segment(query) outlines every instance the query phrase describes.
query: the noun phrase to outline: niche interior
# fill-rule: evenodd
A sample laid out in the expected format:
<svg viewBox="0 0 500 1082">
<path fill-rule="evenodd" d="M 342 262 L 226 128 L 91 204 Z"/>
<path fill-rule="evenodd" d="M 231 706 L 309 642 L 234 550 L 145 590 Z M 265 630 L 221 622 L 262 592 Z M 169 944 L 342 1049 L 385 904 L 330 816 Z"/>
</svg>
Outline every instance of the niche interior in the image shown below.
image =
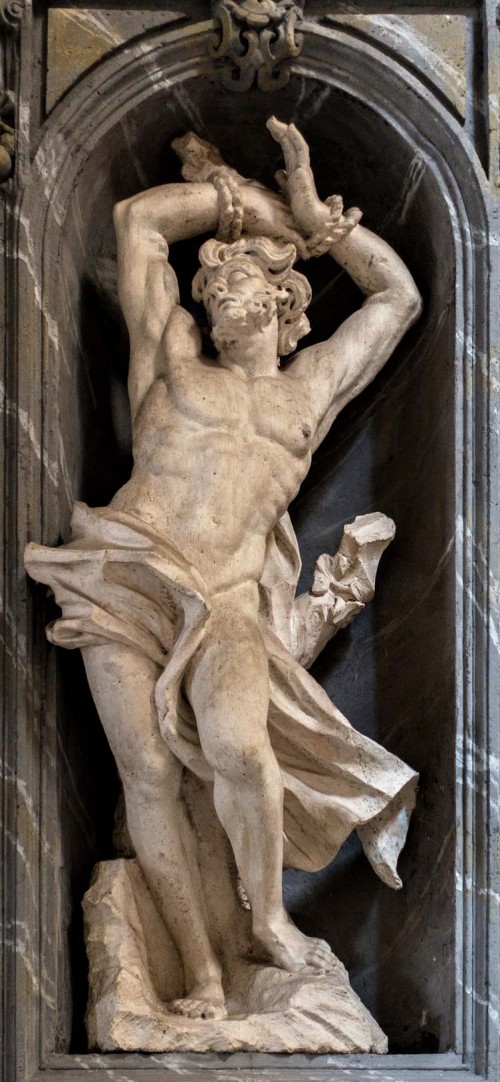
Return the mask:
<svg viewBox="0 0 500 1082">
<path fill-rule="evenodd" d="M 48 307 L 57 324 L 57 350 L 49 340 L 44 359 L 44 428 L 47 447 L 56 447 L 61 469 L 57 485 L 45 478 L 43 540 L 50 545 L 68 537 L 71 498 L 104 506 L 131 472 L 130 424 L 126 391 L 127 339 L 116 298 L 112 204 L 144 188 L 181 178 L 170 141 L 190 129 L 218 145 L 229 164 L 270 186 L 281 155 L 264 127 L 271 112 L 299 126 L 309 143 L 319 194 L 341 193 L 347 205 L 361 206 L 365 224 L 384 237 L 409 265 L 424 298 L 424 313 L 374 383 L 342 413 L 316 455 L 309 475 L 291 510 L 303 557 L 302 589 L 309 586 L 316 556 L 336 550 L 344 523 L 375 509 L 393 517 L 398 531 L 381 564 L 374 603 L 328 646 L 312 671 L 353 724 L 421 772 L 417 809 L 401 864 L 404 891 L 396 894 L 380 884 L 352 838 L 332 865 L 315 874 L 285 872 L 286 904 L 300 928 L 327 939 L 350 973 L 352 984 L 387 1034 L 391 1052 L 442 1052 L 455 1048 L 454 967 L 455 903 L 455 678 L 456 620 L 454 551 L 456 467 L 461 445 L 455 424 L 457 375 L 455 359 L 457 247 L 450 201 L 434 162 L 386 100 L 383 107 L 346 76 L 346 46 L 322 72 L 305 58 L 284 90 L 272 96 L 255 89 L 241 95 L 222 89 L 213 70 L 190 67 L 171 81 L 144 77 L 140 91 L 121 87 L 120 107 L 92 125 L 86 114 L 78 137 L 78 108 L 70 94 L 52 115 L 55 126 L 70 124 L 77 160 L 68 155 L 56 179 L 45 252 Z M 85 1053 L 86 965 L 80 902 L 96 862 L 113 856 L 113 819 L 119 788 L 114 765 L 89 694 L 79 654 L 46 648 L 49 693 L 45 707 L 46 782 L 45 825 L 58 855 L 57 867 L 43 871 L 45 907 L 53 938 L 42 947 L 55 983 L 54 1003 L 45 1013 L 45 1047 L 51 1051 Z M 301 266 L 313 285 L 311 341 L 326 338 L 361 301 L 360 293 L 328 257 Z M 198 241 L 171 249 L 184 303 L 203 319 L 190 297 Z M 41 625 L 54 614 L 53 603 L 33 584 Z"/>
</svg>

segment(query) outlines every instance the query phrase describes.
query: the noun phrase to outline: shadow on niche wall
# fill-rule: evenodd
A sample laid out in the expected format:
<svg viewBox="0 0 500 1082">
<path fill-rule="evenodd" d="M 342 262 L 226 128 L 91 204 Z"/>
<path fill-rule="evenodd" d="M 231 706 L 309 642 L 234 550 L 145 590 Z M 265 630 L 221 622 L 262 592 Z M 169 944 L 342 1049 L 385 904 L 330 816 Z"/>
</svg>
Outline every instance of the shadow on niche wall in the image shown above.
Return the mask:
<svg viewBox="0 0 500 1082">
<path fill-rule="evenodd" d="M 168 147 L 171 139 L 191 128 L 219 145 L 229 163 L 270 185 L 280 152 L 264 129 L 269 113 L 297 121 L 309 142 L 320 195 L 340 191 L 348 205 L 361 205 L 365 223 L 387 239 L 409 265 L 424 296 L 425 312 L 376 381 L 341 415 L 316 455 L 308 478 L 291 510 L 304 561 L 302 588 L 308 588 L 317 555 L 335 550 L 344 522 L 375 509 L 394 517 L 398 534 L 383 559 L 374 604 L 331 644 L 314 666 L 314 674 L 355 727 L 394 751 L 422 773 L 418 805 L 401 865 L 405 889 L 396 895 L 376 879 L 352 837 L 332 865 L 316 875 L 285 873 L 287 906 L 303 930 L 324 936 L 348 968 L 356 989 L 387 1033 L 393 1051 L 442 1051 L 453 1046 L 453 789 L 453 587 L 452 583 L 453 507 L 453 248 L 446 210 L 434 180 L 412 148 L 376 114 L 345 95 L 314 82 L 292 79 L 287 90 L 272 98 L 253 91 L 245 97 L 245 140 L 240 139 L 242 99 L 200 82 L 190 83 L 188 95 L 153 96 L 147 109 L 133 110 L 93 153 L 76 181 L 61 250 L 61 335 L 73 368 L 61 374 L 61 424 L 70 475 L 78 479 L 75 497 L 94 505 L 106 504 L 130 473 L 130 426 L 126 396 L 127 340 L 112 289 L 114 245 L 111 216 L 113 202 L 153 184 L 179 179 L 178 161 Z M 109 853 L 117 774 L 99 728 L 78 657 L 60 657 L 62 741 L 71 747 L 73 771 L 89 828 L 78 828 L 75 815 L 64 823 L 63 842 L 76 915 L 94 861 Z M 314 287 L 311 342 L 326 337 L 361 301 L 357 290 L 332 261 L 325 257 L 304 267 Z M 72 1048 L 82 1050 L 85 960 L 79 916 L 75 916 L 70 941 L 75 990 Z M 189 296 L 199 241 L 173 246 L 172 259 L 180 277 L 182 302 L 204 320 Z M 68 507 L 54 526 L 54 537 L 67 535 Z M 63 786 L 61 816 L 72 801 Z M 74 745 L 74 727 L 82 738 Z"/>
</svg>

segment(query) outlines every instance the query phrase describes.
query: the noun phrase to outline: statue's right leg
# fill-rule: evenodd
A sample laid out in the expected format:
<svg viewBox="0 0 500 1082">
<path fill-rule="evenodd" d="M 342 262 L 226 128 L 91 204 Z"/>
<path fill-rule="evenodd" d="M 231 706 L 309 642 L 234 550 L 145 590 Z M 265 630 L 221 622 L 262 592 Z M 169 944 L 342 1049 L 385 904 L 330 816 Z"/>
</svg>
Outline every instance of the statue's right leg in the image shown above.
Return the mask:
<svg viewBox="0 0 500 1082">
<path fill-rule="evenodd" d="M 214 771 L 214 804 L 217 815 L 230 840 L 239 874 L 251 904 L 253 933 L 260 956 L 264 953 L 275 964 L 293 972 L 326 972 L 336 965 L 328 944 L 323 940 L 304 935 L 290 920 L 283 905 L 282 888 L 283 849 L 283 783 L 280 769 L 268 736 L 269 686 L 268 658 L 256 617 L 236 605 L 234 595 L 227 598 L 214 599 L 204 638 L 191 660 L 186 674 L 185 691 L 195 713 L 202 750 Z"/>
<path fill-rule="evenodd" d="M 139 862 L 158 910 L 174 938 L 184 965 L 187 993 L 185 998 L 170 1005 L 171 1010 L 193 1017 L 225 1017 L 220 966 L 209 941 L 207 917 L 191 827 L 180 791 L 182 766 L 169 750 L 160 734 L 154 695 L 155 686 L 161 671 L 155 663 L 125 644 L 111 643 L 82 648 L 82 654 L 91 691 L 119 771 L 124 790 L 128 829 Z"/>
</svg>

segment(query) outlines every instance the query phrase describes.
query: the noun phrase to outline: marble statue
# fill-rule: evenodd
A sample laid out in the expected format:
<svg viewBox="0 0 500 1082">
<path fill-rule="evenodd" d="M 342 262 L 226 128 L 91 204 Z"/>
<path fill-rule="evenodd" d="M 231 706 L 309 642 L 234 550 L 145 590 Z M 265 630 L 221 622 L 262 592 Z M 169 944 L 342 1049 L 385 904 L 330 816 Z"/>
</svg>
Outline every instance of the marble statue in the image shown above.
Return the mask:
<svg viewBox="0 0 500 1082">
<path fill-rule="evenodd" d="M 122 779 L 131 857 L 101 867 L 85 901 L 91 966 L 90 1042 L 101 1048 L 384 1049 L 384 1038 L 363 1015 L 366 1033 L 342 1043 L 300 1032 L 301 988 L 312 998 L 328 986 L 331 1017 L 340 1017 L 332 981 L 346 1001 L 350 987 L 327 942 L 304 935 L 289 919 L 282 900 L 282 867 L 316 870 L 326 865 L 354 829 L 375 872 L 391 888 L 402 886 L 396 867 L 415 799 L 416 776 L 413 770 L 352 727 L 306 670 L 331 636 L 350 621 L 372 596 L 378 559 L 394 534 L 394 524 L 382 514 L 365 515 L 346 528 L 338 554 L 319 558 L 311 592 L 295 598 L 301 559 L 287 510 L 309 469 L 312 456 L 342 408 L 374 378 L 420 313 L 421 299 L 410 273 L 388 244 L 360 225 L 360 210 L 344 211 L 341 197 L 319 200 L 304 138 L 296 128 L 271 117 L 267 128 L 283 149 L 286 171 L 279 174 L 280 195 L 238 175 L 212 146 L 191 133 L 173 143 L 183 163 L 184 183 L 169 183 L 134 196 L 115 206 L 119 296 L 130 337 L 129 397 L 132 417 L 134 464 L 132 476 L 104 509 L 75 504 L 70 542 L 56 549 L 29 544 L 25 564 L 32 577 L 51 586 L 63 615 L 47 629 L 52 643 L 81 649 L 90 688 Z M 308 330 L 309 283 L 293 263 L 327 253 L 346 270 L 367 298 L 327 341 L 305 348 L 280 367 Z M 197 324 L 182 307 L 168 248 L 176 241 L 212 233 L 200 249 L 192 296 L 206 307 L 217 357 L 204 356 Z M 120 1007 L 123 1026 L 113 1029 L 109 966 L 126 950 L 134 1006 Z M 289 1008 L 292 986 L 298 1037 L 282 1039 L 256 1026 L 255 1017 Z M 252 994 L 234 981 L 243 964 L 253 976 Z M 241 921 L 248 921 L 246 946 L 241 947 Z M 132 895 L 139 909 L 126 926 Z M 251 1015 L 255 1024 L 247 1033 L 242 1019 Z M 358 1023 L 364 1009 L 355 996 Z"/>
</svg>

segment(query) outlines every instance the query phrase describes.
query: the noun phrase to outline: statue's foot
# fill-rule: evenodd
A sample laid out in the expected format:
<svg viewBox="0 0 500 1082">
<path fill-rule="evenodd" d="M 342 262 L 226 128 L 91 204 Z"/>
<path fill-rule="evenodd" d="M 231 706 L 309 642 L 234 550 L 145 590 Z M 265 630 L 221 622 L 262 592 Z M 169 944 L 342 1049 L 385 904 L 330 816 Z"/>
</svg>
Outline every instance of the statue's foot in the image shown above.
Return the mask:
<svg viewBox="0 0 500 1082">
<path fill-rule="evenodd" d="M 214 980 L 196 985 L 185 997 L 173 1000 L 168 1003 L 168 1010 L 173 1013 L 181 1015 L 185 1017 L 203 1019 L 225 1019 L 227 1015 L 222 987 L 219 980 Z"/>
<path fill-rule="evenodd" d="M 254 931 L 255 938 L 259 949 L 264 949 L 266 954 L 274 964 L 292 973 L 303 973 L 314 974 L 331 972 L 339 965 L 327 942 L 321 939 L 307 936 L 300 932 L 285 915 L 284 918 L 273 922 L 264 930 Z"/>
</svg>

